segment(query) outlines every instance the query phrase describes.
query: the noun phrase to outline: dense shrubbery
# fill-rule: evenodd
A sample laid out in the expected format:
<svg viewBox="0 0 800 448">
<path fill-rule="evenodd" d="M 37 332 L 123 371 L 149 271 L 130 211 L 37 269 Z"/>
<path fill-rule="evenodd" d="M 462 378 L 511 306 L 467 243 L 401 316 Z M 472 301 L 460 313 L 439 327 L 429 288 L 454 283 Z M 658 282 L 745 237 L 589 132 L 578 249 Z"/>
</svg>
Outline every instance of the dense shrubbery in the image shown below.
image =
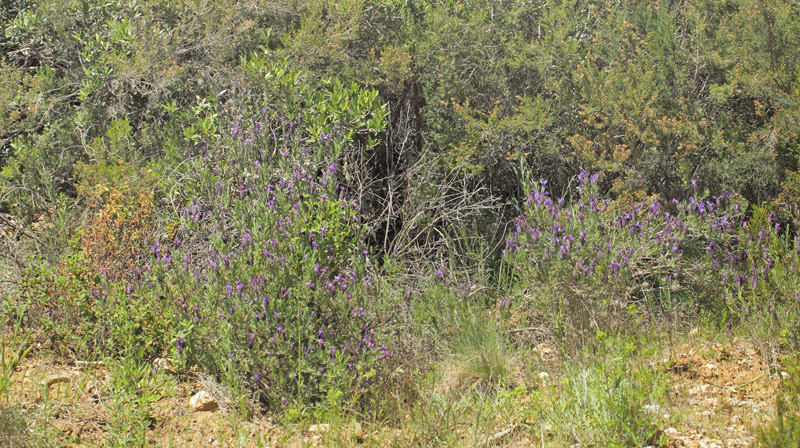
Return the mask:
<svg viewBox="0 0 800 448">
<path fill-rule="evenodd" d="M 525 157 L 539 177 L 547 175 L 559 191 L 580 168 L 605 171 L 609 176 L 603 188 L 618 194 L 640 191 L 674 197 L 692 194 L 685 182 L 696 177 L 716 195 L 727 189 L 757 203 L 773 199 L 797 165 L 797 46 L 800 41 L 800 30 L 791 17 L 798 15 L 797 5 L 781 2 L 766 4 L 754 1 L 716 2 L 628 2 L 623 5 L 604 2 L 567 0 L 543 3 L 446 2 L 347 4 L 323 22 L 314 14 L 303 15 L 299 29 L 281 40 L 277 51 L 292 58 L 314 52 L 310 46 L 324 44 L 329 49 L 324 58 L 308 58 L 315 70 L 342 72 L 381 89 L 394 111 L 410 115 L 389 125 L 395 133 L 410 127 L 413 135 L 421 135 L 450 163 L 462 163 L 488 181 L 496 193 L 517 193 L 513 167 L 519 157 Z M 310 11 L 325 10 L 316 2 L 311 2 Z"/>
<path fill-rule="evenodd" d="M 800 31 L 798 3 L 780 1 L 601 1 L 499 2 L 351 0 L 173 2 L 166 0 L 113 1 L 5 0 L 0 17 L 0 232 L 17 252 L 0 266 L 13 274 L 14 302 L 24 310 L 22 322 L 78 359 L 124 359 L 131 378 L 151 377 L 143 362 L 166 356 L 199 368 L 245 400 L 255 396 L 266 408 L 297 417 L 314 407 L 375 415 L 408 405 L 412 383 L 443 360 L 476 390 L 490 394 L 518 382 L 522 361 L 515 354 L 531 329 L 574 348 L 605 346 L 608 338 L 645 324 L 701 318 L 725 331 L 755 315 L 779 322 L 767 335 L 789 350 L 798 349 L 800 152 Z M 600 421 L 592 431 L 628 444 L 651 442 L 655 423 L 640 408 L 660 400 L 662 380 L 656 370 L 624 375 L 635 354 L 626 349 L 624 361 L 608 361 L 618 381 L 602 395 L 602 366 L 565 371 L 594 392 L 588 397 L 598 414 L 574 413 L 573 421 Z M 141 436 L 151 417 L 146 410 L 131 423 L 122 418 L 117 425 Z M 120 412 L 137 394 L 120 385 Z M 582 385 L 568 379 L 561 386 L 575 397 Z M 553 405 L 566 409 L 586 404 L 567 398 Z M 642 395 L 638 382 L 659 390 Z"/>
<path fill-rule="evenodd" d="M 489 187 L 486 193 L 510 197 L 522 192 L 514 169 L 521 156 L 560 192 L 581 168 L 608 174 L 601 188 L 617 196 L 641 192 L 669 197 L 687 197 L 693 192 L 686 182 L 695 177 L 715 196 L 730 190 L 757 204 L 778 199 L 797 205 L 798 57 L 797 4 L 748 1 L 691 3 L 638 1 L 622 5 L 571 0 L 545 3 L 430 2 L 414 3 L 315 0 L 293 3 L 242 2 L 231 8 L 224 1 L 178 6 L 158 0 L 85 6 L 77 1 L 12 2 L 4 18 L 0 113 L 5 208 L 34 217 L 54 203 L 60 192 L 75 195 L 74 162 L 129 161 L 161 156 L 164 150 L 181 144 L 181 127 L 190 125 L 185 112 L 196 100 L 228 89 L 235 65 L 258 51 L 263 60 L 284 59 L 290 67 L 307 69 L 314 77 L 334 76 L 378 89 L 388 109 L 387 129 L 366 168 L 376 174 L 370 195 L 394 194 L 393 206 L 374 205 L 390 238 L 414 223 L 416 197 L 395 186 L 413 186 L 420 175 L 407 176 L 427 150 L 439 154 L 438 162 L 423 158 L 423 163 L 459 166 Z M 108 143 L 106 133 L 118 119 L 130 121 L 130 146 L 123 151 L 97 151 Z M 49 152 L 54 145 L 64 148 L 55 154 Z"/>
</svg>

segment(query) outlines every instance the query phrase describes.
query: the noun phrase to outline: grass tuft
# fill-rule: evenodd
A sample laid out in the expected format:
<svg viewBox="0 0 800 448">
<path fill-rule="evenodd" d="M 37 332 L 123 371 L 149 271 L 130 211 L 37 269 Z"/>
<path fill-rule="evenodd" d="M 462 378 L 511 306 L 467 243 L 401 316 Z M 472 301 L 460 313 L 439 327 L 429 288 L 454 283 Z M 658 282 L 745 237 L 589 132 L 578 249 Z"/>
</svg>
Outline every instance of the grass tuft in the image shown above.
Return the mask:
<svg viewBox="0 0 800 448">
<path fill-rule="evenodd" d="M 507 384 L 513 380 L 514 373 L 515 359 L 503 334 L 484 318 L 462 319 L 461 331 L 453 342 L 453 353 L 449 369 L 461 388 L 474 388 L 488 389 Z"/>
</svg>

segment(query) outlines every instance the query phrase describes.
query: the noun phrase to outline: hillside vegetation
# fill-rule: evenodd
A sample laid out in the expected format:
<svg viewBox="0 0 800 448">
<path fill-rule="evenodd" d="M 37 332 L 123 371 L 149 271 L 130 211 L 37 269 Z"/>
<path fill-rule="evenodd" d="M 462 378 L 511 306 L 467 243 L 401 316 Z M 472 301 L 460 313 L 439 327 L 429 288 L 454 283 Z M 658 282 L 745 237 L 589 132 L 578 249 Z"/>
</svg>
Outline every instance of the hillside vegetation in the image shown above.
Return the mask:
<svg viewBox="0 0 800 448">
<path fill-rule="evenodd" d="M 437 0 L 128 0 L 0 0 L 0 314 L 4 323 L 0 377 L 0 446 L 206 446 L 168 423 L 187 414 L 188 391 L 202 388 L 213 395 L 227 421 L 223 446 L 271 446 L 261 421 L 279 429 L 279 445 L 472 446 L 796 446 L 800 441 L 798 390 L 800 330 L 800 2 L 787 0 L 479 1 Z M 99 429 L 91 440 L 61 426 L 66 415 Z M 74 407 L 91 388 L 100 417 L 81 417 Z M 80 379 L 28 378 L 26 372 L 80 369 Z M 57 398 L 50 387 L 63 381 L 78 388 Z M 167 396 L 182 404 L 171 416 L 162 409 Z M 691 445 L 689 433 L 709 439 L 708 445 Z"/>
</svg>

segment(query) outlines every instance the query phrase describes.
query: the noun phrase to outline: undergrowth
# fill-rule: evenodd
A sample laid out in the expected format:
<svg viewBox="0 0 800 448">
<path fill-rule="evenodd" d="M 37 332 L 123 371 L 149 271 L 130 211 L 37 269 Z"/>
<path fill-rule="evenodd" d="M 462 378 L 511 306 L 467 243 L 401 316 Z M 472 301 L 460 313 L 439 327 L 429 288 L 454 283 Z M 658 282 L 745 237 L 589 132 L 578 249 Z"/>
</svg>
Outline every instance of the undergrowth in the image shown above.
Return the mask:
<svg viewBox="0 0 800 448">
<path fill-rule="evenodd" d="M 758 428 L 758 446 L 780 448 L 797 447 L 800 442 L 800 365 L 795 357 L 783 360 L 786 365 L 786 373 L 775 400 L 775 415 L 772 421 Z"/>
<path fill-rule="evenodd" d="M 35 419 L 51 445 L 48 411 L 37 415 L 14 405 L 10 392 L 29 349 L 48 347 L 74 365 L 103 361 L 113 377 L 105 390 L 107 446 L 148 446 L 154 405 L 174 378 L 151 367 L 167 358 L 178 376 L 200 375 L 226 392 L 239 419 L 268 414 L 297 432 L 322 421 L 404 427 L 397 445 L 478 446 L 533 439 L 542 445 L 657 446 L 666 382 L 650 347 L 665 335 L 672 350 L 675 336 L 695 326 L 724 341 L 744 333 L 770 349 L 773 364 L 781 354 L 796 355 L 800 341 L 800 191 L 798 122 L 800 103 L 798 2 L 741 0 L 721 7 L 712 1 L 553 2 L 231 1 L 175 2 L 160 0 L 94 3 L 74 0 L 4 0 L 0 20 L 0 246 L 12 253 L 0 265 L 4 293 L 0 418 L 0 443 L 26 445 Z M 761 434 L 763 446 L 795 443 L 797 374 L 792 370 L 777 401 L 777 418 Z M 350 444 L 354 437 L 334 430 L 329 437 Z"/>
</svg>

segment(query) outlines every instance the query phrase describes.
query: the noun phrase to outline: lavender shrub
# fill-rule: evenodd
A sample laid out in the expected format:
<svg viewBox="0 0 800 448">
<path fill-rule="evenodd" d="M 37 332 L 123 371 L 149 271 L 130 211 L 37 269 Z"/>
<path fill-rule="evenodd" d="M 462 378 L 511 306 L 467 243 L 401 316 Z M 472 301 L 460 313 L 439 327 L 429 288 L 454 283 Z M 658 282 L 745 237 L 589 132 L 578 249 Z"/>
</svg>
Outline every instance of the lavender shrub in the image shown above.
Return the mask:
<svg viewBox="0 0 800 448">
<path fill-rule="evenodd" d="M 337 182 L 337 155 L 350 144 L 348 138 L 354 131 L 376 132 L 381 129 L 344 129 L 337 123 L 326 125 L 326 117 L 305 117 L 302 112 L 282 115 L 258 104 L 241 84 L 235 97 L 219 110 L 223 129 L 216 141 L 204 144 L 192 166 L 188 181 L 180 187 L 187 197 L 173 236 L 152 246 L 154 262 L 142 275 L 141 287 L 154 296 L 173 303 L 181 324 L 175 328 L 174 348 L 181 358 L 211 373 L 228 386 L 253 392 L 272 410 L 312 406 L 326 397 L 336 396 L 355 401 L 369 386 L 375 363 L 392 355 L 380 328 L 375 325 L 374 282 L 367 263 L 368 251 L 361 246 L 366 237 L 359 221 L 359 208 Z M 372 123 L 381 106 L 376 101 L 361 101 L 357 111 Z M 351 94 L 374 99 L 375 95 L 352 89 Z M 357 102 L 348 96 L 337 100 Z"/>
<path fill-rule="evenodd" d="M 599 314 L 623 316 L 627 313 L 607 313 L 607 311 L 636 310 L 636 305 L 648 302 L 661 305 L 665 296 L 679 296 L 685 311 L 697 312 L 697 307 L 735 316 L 745 304 L 761 303 L 765 300 L 797 300 L 800 241 L 789 237 L 771 217 L 765 228 L 751 229 L 745 214 L 746 205 L 726 193 L 717 197 L 693 196 L 684 201 L 672 200 L 665 203 L 649 196 L 625 208 L 598 195 L 597 176 L 582 172 L 577 179 L 577 200 L 570 202 L 562 198 L 554 198 L 546 190 L 546 181 L 542 179 L 525 199 L 524 212 L 514 220 L 514 229 L 507 236 L 503 259 L 517 277 L 519 285 L 535 305 L 558 315 L 568 308 L 583 316 L 585 328 L 597 328 Z M 580 319 L 573 315 L 572 325 L 580 327 Z"/>
</svg>

